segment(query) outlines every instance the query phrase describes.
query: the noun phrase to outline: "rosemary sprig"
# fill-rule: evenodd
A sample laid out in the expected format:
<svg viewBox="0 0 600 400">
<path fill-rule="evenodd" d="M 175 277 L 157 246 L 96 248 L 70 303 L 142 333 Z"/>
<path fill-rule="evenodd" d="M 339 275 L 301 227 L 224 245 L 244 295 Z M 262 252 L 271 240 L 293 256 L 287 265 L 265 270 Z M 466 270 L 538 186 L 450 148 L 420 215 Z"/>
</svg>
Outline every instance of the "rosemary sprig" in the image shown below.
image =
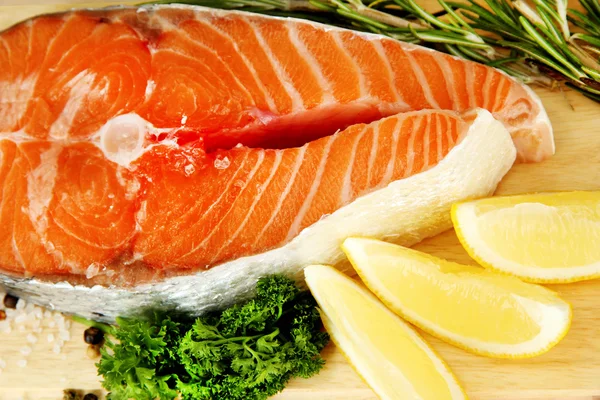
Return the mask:
<svg viewBox="0 0 600 400">
<path fill-rule="evenodd" d="M 442 11 L 432 14 L 413 0 L 158 0 L 151 3 L 185 3 L 225 9 L 237 9 L 265 14 L 303 18 L 338 26 L 381 34 L 403 41 L 422 44 L 467 59 L 498 68 L 526 83 L 534 83 L 552 87 L 562 82 L 600 103 L 600 0 L 578 0 L 580 10 L 568 8 L 567 0 L 488 0 L 438 1 Z"/>
</svg>

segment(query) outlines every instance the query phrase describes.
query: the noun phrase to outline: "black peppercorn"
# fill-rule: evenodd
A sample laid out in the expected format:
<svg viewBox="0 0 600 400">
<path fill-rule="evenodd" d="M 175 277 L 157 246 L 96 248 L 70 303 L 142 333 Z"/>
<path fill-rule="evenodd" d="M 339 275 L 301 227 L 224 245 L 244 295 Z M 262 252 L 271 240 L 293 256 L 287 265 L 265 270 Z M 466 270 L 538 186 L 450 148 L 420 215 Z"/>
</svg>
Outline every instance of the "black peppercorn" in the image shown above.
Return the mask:
<svg viewBox="0 0 600 400">
<path fill-rule="evenodd" d="M 4 305 L 6 308 L 15 309 L 18 301 L 19 299 L 18 297 L 10 295 L 11 294 L 6 294 L 3 301 Z"/>
<path fill-rule="evenodd" d="M 103 331 L 99 329 L 94 327 L 89 327 L 91 328 L 86 329 L 84 333 L 84 341 L 88 344 L 95 345 L 100 344 L 103 340 L 104 336 L 104 332 Z"/>
<path fill-rule="evenodd" d="M 83 400 L 98 400 L 98 398 L 95 394 L 91 393 L 87 393 L 83 398 Z"/>
</svg>

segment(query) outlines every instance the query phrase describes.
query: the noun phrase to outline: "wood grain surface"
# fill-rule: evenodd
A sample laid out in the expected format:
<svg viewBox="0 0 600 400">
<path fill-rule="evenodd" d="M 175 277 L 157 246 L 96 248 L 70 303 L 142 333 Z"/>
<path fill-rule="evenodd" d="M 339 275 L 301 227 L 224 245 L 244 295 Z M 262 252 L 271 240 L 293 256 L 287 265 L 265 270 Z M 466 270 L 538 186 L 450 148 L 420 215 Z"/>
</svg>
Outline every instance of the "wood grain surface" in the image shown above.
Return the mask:
<svg viewBox="0 0 600 400">
<path fill-rule="evenodd" d="M 498 360 L 472 355 L 448 345 L 428 335 L 424 335 L 452 368 L 472 399 L 513 399 L 600 400 L 600 280 L 573 284 L 550 286 L 574 306 L 574 315 L 572 328 L 564 340 L 547 354 L 528 360 Z M 544 163 L 514 166 L 499 187 L 497 194 L 510 194 L 540 191 L 573 190 L 600 190 L 600 106 L 572 91 L 553 91 L 537 88 L 555 128 L 556 155 Z M 100 390 L 100 383 L 92 360 L 87 357 L 85 344 L 82 339 L 83 326 L 74 323 L 71 332 L 75 339 L 68 342 L 60 355 L 54 354 L 49 343 L 43 338 L 36 344 L 25 368 L 16 367 L 16 362 L 24 357 L 19 352 L 27 332 L 16 332 L 0 335 L 0 357 L 8 364 L 0 376 L 0 400 L 21 398 L 38 399 L 59 399 L 63 388 L 77 388 L 89 391 Z M 283 400 L 364 400 L 377 398 L 372 391 L 365 385 L 334 346 L 329 346 L 324 353 L 327 363 L 321 374 L 309 380 L 296 380 L 276 399 Z M 25 6 L 19 0 L 0 0 L 0 30 L 22 18 L 66 6 L 47 6 L 52 1 L 38 0 L 25 2 L 33 6 Z M 459 262 L 473 263 L 459 244 L 453 232 L 448 232 L 416 246 L 422 250 Z M 89 5 L 90 1 L 77 1 L 71 3 Z"/>
</svg>

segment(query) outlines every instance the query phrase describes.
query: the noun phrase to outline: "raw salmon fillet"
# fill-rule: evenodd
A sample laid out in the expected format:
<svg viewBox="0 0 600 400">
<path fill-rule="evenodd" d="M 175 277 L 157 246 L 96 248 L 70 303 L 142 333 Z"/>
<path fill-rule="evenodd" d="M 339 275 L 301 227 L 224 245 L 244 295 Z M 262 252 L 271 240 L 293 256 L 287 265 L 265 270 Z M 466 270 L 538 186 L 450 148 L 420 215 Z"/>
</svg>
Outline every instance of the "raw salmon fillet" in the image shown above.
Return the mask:
<svg viewBox="0 0 600 400">
<path fill-rule="evenodd" d="M 109 319 L 132 312 L 135 307 L 162 304 L 196 312 L 229 303 L 250 289 L 259 275 L 278 272 L 295 273 L 309 263 L 337 263 L 342 259 L 338 244 L 350 234 L 384 237 L 409 245 L 449 227 L 447 212 L 452 201 L 490 194 L 515 159 L 538 161 L 554 153 L 552 130 L 542 105 L 531 91 L 497 70 L 385 38 L 302 21 L 184 6 L 151 7 L 80 11 L 39 17 L 12 27 L 0 35 L 0 136 L 0 271 L 0 280 L 13 290 L 65 311 Z M 96 296 L 94 304 L 73 300 L 83 292 Z"/>
</svg>

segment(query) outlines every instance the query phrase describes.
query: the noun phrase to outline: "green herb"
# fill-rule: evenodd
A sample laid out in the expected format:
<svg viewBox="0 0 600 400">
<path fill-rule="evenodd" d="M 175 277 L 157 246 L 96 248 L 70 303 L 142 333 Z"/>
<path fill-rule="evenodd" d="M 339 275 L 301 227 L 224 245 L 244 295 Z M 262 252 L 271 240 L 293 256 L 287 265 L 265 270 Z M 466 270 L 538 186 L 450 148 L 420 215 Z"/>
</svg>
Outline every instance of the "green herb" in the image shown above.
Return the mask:
<svg viewBox="0 0 600 400">
<path fill-rule="evenodd" d="M 178 0 L 159 0 L 150 3 L 186 3 L 226 9 L 237 9 L 266 14 L 288 16 L 308 19 L 353 29 L 383 34 L 402 41 L 423 44 L 454 55 L 498 68 L 526 83 L 535 83 L 552 87 L 562 81 L 594 100 L 600 101 L 600 0 L 577 0 L 582 11 L 568 8 L 567 0 L 504 0 L 465 0 L 460 2 L 437 0 L 442 10 L 437 13 L 429 13 L 414 0 Z"/>
<path fill-rule="evenodd" d="M 247 303 L 201 317 L 192 322 L 184 319 L 176 320 L 166 315 L 154 314 L 150 319 L 117 319 L 118 327 L 101 326 L 108 333 L 105 348 L 101 349 L 102 357 L 97 365 L 99 373 L 104 377 L 103 386 L 110 391 L 109 399 L 173 399 L 180 393 L 183 399 L 247 400 L 264 399 L 282 390 L 288 381 L 295 376 L 307 378 L 319 372 L 325 362 L 319 354 L 330 339 L 323 331 L 315 301 L 308 292 L 301 292 L 292 280 L 281 276 L 271 276 L 258 281 L 255 298 Z"/>
</svg>

